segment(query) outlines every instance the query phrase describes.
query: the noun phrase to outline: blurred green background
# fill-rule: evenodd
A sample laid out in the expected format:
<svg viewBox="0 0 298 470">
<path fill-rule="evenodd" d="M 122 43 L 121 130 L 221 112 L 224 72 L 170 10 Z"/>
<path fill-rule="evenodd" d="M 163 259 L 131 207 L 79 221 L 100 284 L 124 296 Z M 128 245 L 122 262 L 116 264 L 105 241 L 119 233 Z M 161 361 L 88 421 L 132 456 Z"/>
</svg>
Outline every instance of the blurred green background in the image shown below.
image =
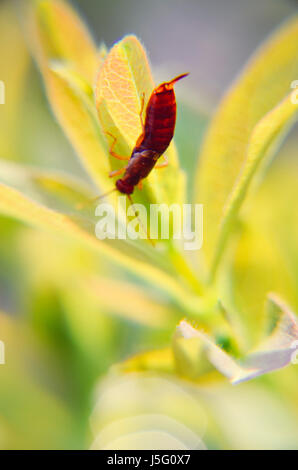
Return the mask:
<svg viewBox="0 0 298 470">
<path fill-rule="evenodd" d="M 89 448 L 94 441 L 93 447 L 143 448 L 149 442 L 162 442 L 166 448 L 298 448 L 298 368 L 293 366 L 236 387 L 226 383 L 195 386 L 160 376 L 137 374 L 121 377 L 109 372 L 112 365 L 136 352 L 168 346 L 176 323 L 181 319 L 181 312 L 158 291 L 76 244 L 37 230 L 10 218 L 0 216 L 0 311 L 0 339 L 5 343 L 5 364 L 0 365 L 0 449 Z M 89 26 L 98 44 L 104 41 L 108 48 L 125 34 L 134 33 L 141 39 L 148 52 L 156 83 L 163 77 L 186 71 L 191 72 L 187 86 L 180 92 L 177 86 L 178 118 L 175 138 L 179 153 L 183 153 L 182 166 L 190 177 L 196 167 L 198 150 L 209 120 L 222 95 L 249 56 L 274 28 L 297 10 L 297 2 L 288 0 L 188 0 L 183 2 L 178 0 L 116 0 L 109 2 L 98 0 L 72 1 Z M 0 105 L 0 172 L 4 178 L 11 173 L 26 190 L 26 176 L 14 167 L 17 163 L 66 172 L 91 186 L 90 180 L 49 109 L 40 75 L 30 56 L 13 2 L 2 0 L 0 6 L 0 78 L 6 85 L 6 105 Z M 243 307 L 244 315 L 253 315 L 263 302 L 265 293 L 278 287 L 298 311 L 298 278 L 297 217 L 294 207 L 297 200 L 297 129 L 293 130 L 279 152 L 278 157 L 269 169 L 266 180 L 253 198 L 259 215 L 247 219 L 248 230 L 238 246 L 239 256 L 235 258 L 235 288 L 238 305 L 250 298 L 251 305 Z M 282 252 L 267 253 L 260 244 L 258 256 L 265 258 L 266 271 L 262 273 L 249 257 L 250 239 L 267 241 L 274 231 L 276 247 L 283 246 Z M 268 202 L 277 189 L 282 193 L 274 214 L 268 214 Z M 279 214 L 285 215 L 283 229 L 279 223 Z M 189 177 L 189 195 L 193 183 Z M 245 262 L 246 255 L 249 259 L 249 268 Z M 283 243 L 288 239 L 286 251 Z"/>
</svg>

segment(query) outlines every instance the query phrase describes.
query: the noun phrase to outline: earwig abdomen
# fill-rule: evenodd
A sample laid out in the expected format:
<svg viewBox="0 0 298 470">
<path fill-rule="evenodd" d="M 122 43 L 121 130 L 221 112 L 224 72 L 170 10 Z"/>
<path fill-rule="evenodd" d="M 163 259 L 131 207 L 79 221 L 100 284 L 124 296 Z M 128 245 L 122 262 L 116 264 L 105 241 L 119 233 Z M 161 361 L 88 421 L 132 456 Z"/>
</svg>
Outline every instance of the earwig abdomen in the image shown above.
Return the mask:
<svg viewBox="0 0 298 470">
<path fill-rule="evenodd" d="M 174 133 L 176 118 L 176 102 L 173 88 L 169 90 L 164 88 L 160 91 L 153 93 L 149 101 L 147 108 L 144 133 L 144 137 L 140 147 L 150 149 L 162 155 L 166 151 L 173 137 Z"/>
<path fill-rule="evenodd" d="M 122 193 L 127 194 L 132 194 L 135 186 L 150 173 L 154 166 L 160 154 L 150 150 L 137 151 L 135 148 L 130 159 L 123 178 L 117 180 L 116 185 L 117 189 Z"/>
</svg>

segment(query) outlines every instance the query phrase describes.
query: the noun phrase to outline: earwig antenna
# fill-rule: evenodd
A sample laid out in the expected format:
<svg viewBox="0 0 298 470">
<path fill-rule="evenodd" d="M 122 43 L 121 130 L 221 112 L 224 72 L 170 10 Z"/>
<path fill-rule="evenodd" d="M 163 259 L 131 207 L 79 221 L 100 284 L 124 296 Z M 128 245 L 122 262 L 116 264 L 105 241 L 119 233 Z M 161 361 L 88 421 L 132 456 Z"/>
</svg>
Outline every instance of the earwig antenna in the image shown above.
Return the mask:
<svg viewBox="0 0 298 470">
<path fill-rule="evenodd" d="M 78 210 L 85 208 L 88 205 L 92 204 L 97 201 L 102 199 L 112 193 L 118 189 L 115 186 L 114 188 L 107 192 L 101 195 L 82 203 L 80 203 L 76 206 Z"/>
<path fill-rule="evenodd" d="M 135 215 L 135 216 L 138 220 L 141 228 L 142 228 L 143 232 L 146 236 L 149 241 L 153 247 L 155 247 L 155 243 L 152 240 L 148 234 L 148 232 L 145 228 L 138 214 L 135 210 L 133 206 L 133 201 L 131 195 L 127 194 L 127 196 L 129 200 Z"/>
</svg>

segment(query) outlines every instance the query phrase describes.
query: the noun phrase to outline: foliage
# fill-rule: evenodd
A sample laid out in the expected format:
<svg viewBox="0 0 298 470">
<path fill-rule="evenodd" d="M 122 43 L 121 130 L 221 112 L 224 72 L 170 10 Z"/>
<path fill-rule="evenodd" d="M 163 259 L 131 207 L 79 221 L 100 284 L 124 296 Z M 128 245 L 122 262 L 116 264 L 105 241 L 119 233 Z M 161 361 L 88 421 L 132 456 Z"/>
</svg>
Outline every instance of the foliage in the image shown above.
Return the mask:
<svg viewBox="0 0 298 470">
<path fill-rule="evenodd" d="M 18 5 L 22 20 L 22 30 L 40 72 L 50 107 L 79 160 L 81 166 L 64 161 L 58 171 L 53 169 L 48 155 L 56 150 L 48 131 L 50 118 L 42 119 L 35 132 L 43 137 L 37 146 L 38 136 L 31 137 L 29 162 L 22 145 L 23 133 L 17 116 L 16 100 L 21 107 L 26 103 L 20 92 L 29 76 L 26 67 L 29 57 L 18 29 L 7 27 L 6 40 L 15 44 L 22 57 L 6 67 L 15 79 L 11 86 L 15 97 L 5 105 L 10 117 L 1 144 L 0 177 L 0 203 L 2 238 L 0 251 L 1 263 L 9 267 L 5 280 L 11 286 L 8 297 L 17 289 L 21 292 L 15 308 L 21 319 L 3 313 L 0 318 L 0 338 L 14 346 L 14 331 L 20 330 L 26 353 L 24 358 L 20 348 L 11 359 L 12 365 L 1 377 L 0 441 L 3 448 L 85 447 L 90 440 L 88 420 L 91 413 L 94 383 L 103 375 L 99 404 L 92 416 L 93 431 L 97 437 L 92 447 L 103 448 L 115 437 L 98 434 L 110 421 L 128 416 L 105 416 L 102 394 L 114 389 L 109 380 L 161 380 L 153 385 L 154 393 L 160 393 L 166 380 L 171 404 L 161 409 L 199 434 L 208 447 L 275 446 L 296 447 L 298 402 L 295 393 L 298 377 L 294 365 L 273 374 L 291 362 L 294 342 L 298 339 L 297 319 L 287 304 L 298 310 L 297 282 L 298 268 L 297 234 L 298 226 L 291 203 L 297 199 L 297 163 L 290 157 L 297 147 L 295 135 L 279 148 L 297 118 L 297 110 L 290 84 L 298 75 L 296 45 L 298 41 L 298 17 L 292 18 L 276 31 L 254 55 L 226 94 L 213 117 L 201 148 L 196 172 L 182 170 L 188 133 L 179 132 L 179 156 L 174 142 L 167 151 L 168 169 L 152 172 L 134 199 L 147 205 L 158 202 L 184 204 L 188 199 L 186 184 L 195 187 L 191 202 L 204 203 L 204 242 L 202 251 L 191 256 L 172 240 L 159 241 L 154 249 L 147 241 L 99 240 L 95 237 L 93 211 L 79 208 L 84 202 L 112 188 L 109 170 L 119 168 L 119 162 L 109 158 L 109 132 L 117 137 L 117 152 L 128 155 L 141 131 L 140 120 L 141 96 L 148 100 L 154 84 L 144 47 L 135 36 L 126 36 L 107 51 L 104 45 L 98 48 L 76 12 L 63 0 L 29 0 Z M 248 435 L 247 443 L 229 432 L 223 421 L 235 394 L 251 407 L 260 395 L 262 404 L 270 397 L 270 406 L 279 425 L 270 439 Z M 114 407 L 119 401 L 133 415 L 141 411 L 153 413 L 157 405 L 132 384 L 132 392 L 114 392 Z M 59 155 L 75 157 L 56 127 L 55 138 L 61 143 Z M 21 408 L 43 418 L 31 434 L 31 419 L 20 413 Z M 10 7 L 5 6 L 0 9 L 0 21 L 12 23 L 14 17 Z M 183 418 L 175 407 L 182 406 L 184 393 L 190 404 Z M 227 378 L 234 384 L 254 379 L 254 384 L 238 385 L 239 391 L 232 390 Z M 252 430 L 259 426 L 257 413 L 252 414 Z M 281 423 L 293 433 L 282 436 Z M 107 197 L 116 206 L 118 194 Z M 197 110 L 197 122 L 206 122 Z M 186 445 L 195 445 L 190 434 Z M 23 388 L 23 400 L 15 391 Z M 280 157 L 268 167 L 277 152 Z M 6 250 L 17 253 L 9 258 Z M 208 426 L 202 424 L 206 413 Z M 288 403 L 283 409 L 279 400 Z M 265 176 L 261 187 L 256 185 Z M 179 445 L 168 441 L 164 445 Z"/>
</svg>

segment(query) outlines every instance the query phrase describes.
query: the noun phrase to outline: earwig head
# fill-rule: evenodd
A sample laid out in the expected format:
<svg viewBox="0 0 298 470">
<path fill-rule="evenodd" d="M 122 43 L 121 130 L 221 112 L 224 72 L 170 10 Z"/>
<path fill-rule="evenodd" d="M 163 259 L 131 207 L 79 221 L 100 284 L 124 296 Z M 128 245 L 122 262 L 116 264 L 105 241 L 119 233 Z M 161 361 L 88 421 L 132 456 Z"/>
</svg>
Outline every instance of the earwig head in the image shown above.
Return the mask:
<svg viewBox="0 0 298 470">
<path fill-rule="evenodd" d="M 116 187 L 122 194 L 126 194 L 128 195 L 132 194 L 134 190 L 134 186 L 130 184 L 129 184 L 122 179 L 118 179 L 116 182 Z"/>
<path fill-rule="evenodd" d="M 189 73 L 185 73 L 176 77 L 170 81 L 169 82 L 165 82 L 158 86 L 154 91 L 156 94 L 165 92 L 163 91 L 168 91 L 173 89 L 175 83 L 185 77 L 189 75 Z"/>
</svg>

